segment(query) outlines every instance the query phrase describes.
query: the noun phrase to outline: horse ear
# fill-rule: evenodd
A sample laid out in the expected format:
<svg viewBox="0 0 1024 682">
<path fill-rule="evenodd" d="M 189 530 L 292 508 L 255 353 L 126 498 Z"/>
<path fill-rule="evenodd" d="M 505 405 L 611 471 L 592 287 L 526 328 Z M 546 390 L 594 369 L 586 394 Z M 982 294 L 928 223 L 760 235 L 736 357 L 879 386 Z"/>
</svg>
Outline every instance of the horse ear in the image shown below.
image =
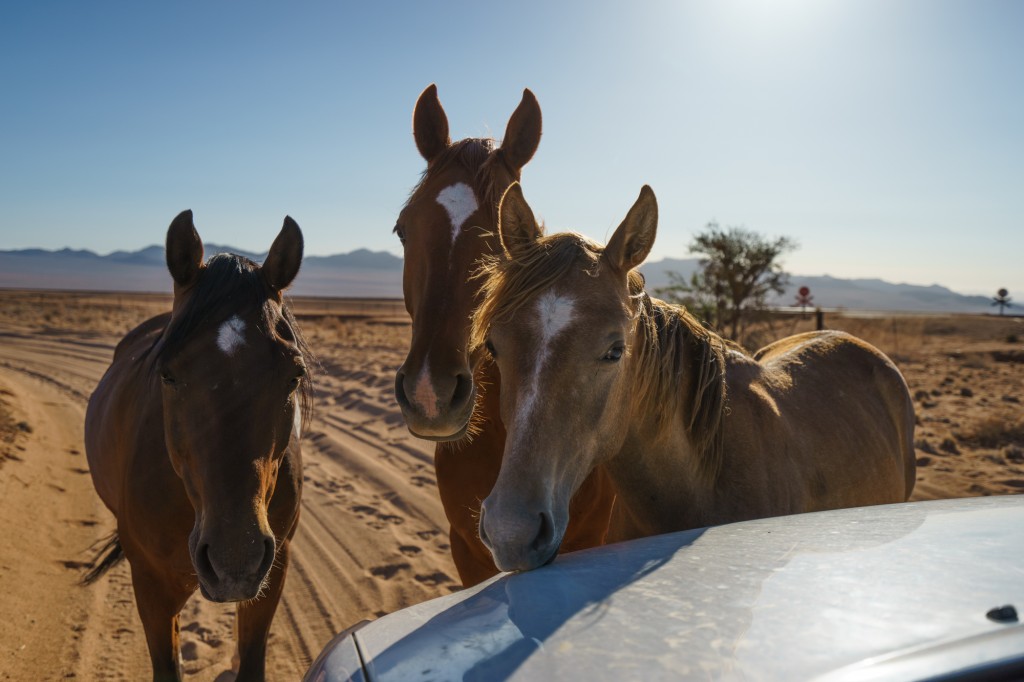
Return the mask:
<svg viewBox="0 0 1024 682">
<path fill-rule="evenodd" d="M 447 117 L 438 97 L 436 84 L 431 84 L 420 95 L 415 106 L 413 117 L 413 133 L 418 150 L 428 164 L 450 145 L 449 128 Z"/>
<path fill-rule="evenodd" d="M 505 192 L 499 204 L 498 216 L 499 214 L 498 228 L 501 243 L 508 257 L 514 257 L 517 251 L 523 247 L 537 240 L 541 235 L 541 231 L 537 224 L 533 213 L 526 201 L 519 183 L 514 181 Z"/>
<path fill-rule="evenodd" d="M 528 89 L 524 89 L 522 100 L 508 122 L 504 138 L 501 147 L 509 164 L 518 171 L 530 161 L 539 146 L 542 130 L 542 117 L 540 107 L 534 94 Z"/>
<path fill-rule="evenodd" d="M 168 269 L 176 285 L 180 287 L 186 287 L 194 282 L 202 266 L 204 251 L 202 242 L 194 226 L 192 210 L 185 210 L 178 214 L 169 226 L 166 238 L 165 249 L 165 255 Z"/>
<path fill-rule="evenodd" d="M 275 239 L 261 268 L 262 273 L 268 285 L 275 291 L 281 291 L 289 286 L 299 272 L 303 256 L 304 242 L 300 228 L 291 217 L 286 216 L 281 231 Z"/>
<path fill-rule="evenodd" d="M 658 212 L 657 202 L 653 191 L 649 186 L 643 185 L 638 198 L 621 224 L 610 239 L 602 255 L 602 259 L 620 272 L 625 273 L 641 264 L 651 251 L 656 235 Z"/>
</svg>

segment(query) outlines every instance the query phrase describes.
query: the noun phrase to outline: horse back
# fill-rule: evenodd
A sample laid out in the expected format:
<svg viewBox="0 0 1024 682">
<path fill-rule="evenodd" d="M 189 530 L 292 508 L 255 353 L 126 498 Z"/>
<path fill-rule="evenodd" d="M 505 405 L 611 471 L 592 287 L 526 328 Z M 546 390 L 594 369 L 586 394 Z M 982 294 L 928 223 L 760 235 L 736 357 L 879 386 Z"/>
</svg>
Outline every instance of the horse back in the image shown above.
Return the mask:
<svg viewBox="0 0 1024 682">
<path fill-rule="evenodd" d="M 764 371 L 764 382 L 777 404 L 783 428 L 798 447 L 806 471 L 815 471 L 809 494 L 840 500 L 838 506 L 904 501 L 909 498 L 916 480 L 916 466 L 913 442 L 915 419 L 912 399 L 903 376 L 889 358 L 868 343 L 844 332 L 826 331 L 806 333 L 785 338 L 758 351 L 754 356 Z"/>
<path fill-rule="evenodd" d="M 116 515 L 120 507 L 123 494 L 121 487 L 130 456 L 140 446 L 139 439 L 145 437 L 147 424 L 151 429 L 160 428 L 160 434 L 149 437 L 158 448 L 163 446 L 162 421 L 152 419 L 156 399 L 151 378 L 151 352 L 170 320 L 170 312 L 149 319 L 127 333 L 117 345 L 110 365 L 90 397 L 86 412 L 84 441 L 90 470 L 95 488 L 107 507 Z"/>
</svg>

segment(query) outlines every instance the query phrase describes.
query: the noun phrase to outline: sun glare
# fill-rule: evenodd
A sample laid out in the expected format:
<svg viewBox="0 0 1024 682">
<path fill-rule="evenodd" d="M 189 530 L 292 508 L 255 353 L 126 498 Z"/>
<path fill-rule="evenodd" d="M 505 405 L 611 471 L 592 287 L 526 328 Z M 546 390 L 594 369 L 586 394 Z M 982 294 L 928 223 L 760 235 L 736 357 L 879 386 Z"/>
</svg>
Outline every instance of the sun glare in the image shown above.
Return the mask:
<svg viewBox="0 0 1024 682">
<path fill-rule="evenodd" d="M 814 31 L 828 21 L 837 6 L 836 2 L 811 0 L 721 0 L 707 6 L 712 19 L 718 24 L 742 35 L 745 39 L 757 42 L 795 39 L 800 36 Z"/>
</svg>

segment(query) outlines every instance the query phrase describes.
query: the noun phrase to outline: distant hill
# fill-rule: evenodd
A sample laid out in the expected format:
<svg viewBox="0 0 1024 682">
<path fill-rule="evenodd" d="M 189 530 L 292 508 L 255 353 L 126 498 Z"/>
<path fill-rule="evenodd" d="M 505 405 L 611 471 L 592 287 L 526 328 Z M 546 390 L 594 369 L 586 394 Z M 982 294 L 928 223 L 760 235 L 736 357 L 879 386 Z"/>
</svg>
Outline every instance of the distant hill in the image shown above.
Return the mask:
<svg viewBox="0 0 1024 682">
<path fill-rule="evenodd" d="M 829 276 L 811 276 L 790 274 L 790 284 L 782 295 L 769 300 L 770 305 L 793 306 L 799 287 L 806 286 L 810 289 L 814 305 L 830 309 L 842 308 L 861 310 L 938 312 L 961 312 L 984 313 L 993 311 L 990 298 L 960 294 L 939 285 L 894 284 L 880 279 L 842 279 Z M 699 267 L 698 259 L 666 259 L 641 266 L 649 291 L 670 284 L 669 272 L 679 273 L 686 281 Z"/>
<path fill-rule="evenodd" d="M 81 290 L 166 292 L 171 291 L 171 282 L 165 263 L 164 248 L 158 244 L 136 251 L 118 251 L 102 256 L 91 251 L 65 249 L 54 251 L 35 249 L 0 251 L 0 288 L 58 289 Z M 388 253 L 360 249 L 346 254 L 307 257 L 291 291 L 294 295 L 401 298 L 402 259 Z M 267 255 L 215 244 L 204 244 L 206 258 L 219 253 L 237 253 L 260 263 Z"/>
<path fill-rule="evenodd" d="M 166 270 L 163 246 L 153 245 L 137 251 L 119 251 L 103 256 L 87 250 L 64 249 L 55 251 L 36 249 L 0 251 L 0 288 L 11 288 L 166 292 L 171 290 L 170 278 Z M 770 302 L 774 305 L 792 305 L 799 286 L 809 286 L 816 305 L 826 308 L 935 312 L 992 312 L 991 300 L 983 296 L 965 296 L 938 285 L 893 284 L 879 279 L 842 279 L 825 276 L 791 275 L 791 283 L 784 294 Z M 291 292 L 295 295 L 398 298 L 402 296 L 402 259 L 389 253 L 359 249 L 350 253 L 307 257 Z M 677 272 L 687 279 L 698 267 L 697 259 L 666 259 L 641 266 L 649 290 L 668 285 L 670 272 Z M 266 255 L 208 243 L 204 248 L 207 257 L 224 252 L 237 253 L 260 263 Z"/>
</svg>

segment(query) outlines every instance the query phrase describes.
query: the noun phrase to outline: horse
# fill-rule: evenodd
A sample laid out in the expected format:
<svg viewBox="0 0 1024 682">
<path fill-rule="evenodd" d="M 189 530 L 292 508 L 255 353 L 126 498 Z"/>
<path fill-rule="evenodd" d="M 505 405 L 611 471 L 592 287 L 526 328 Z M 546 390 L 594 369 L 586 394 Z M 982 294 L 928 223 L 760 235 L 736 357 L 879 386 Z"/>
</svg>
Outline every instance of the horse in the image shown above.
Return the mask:
<svg viewBox="0 0 1024 682">
<path fill-rule="evenodd" d="M 517 183 L 506 191 L 498 210 L 502 253 L 482 264 L 483 300 L 472 325 L 471 347 L 486 349 L 498 365 L 502 379 L 499 410 L 509 432 L 498 479 L 481 508 L 480 535 L 501 570 L 531 570 L 554 559 L 564 535 L 568 502 L 583 479 L 599 465 L 606 468 L 618 498 L 608 540 L 621 540 L 756 518 L 908 500 L 915 484 L 914 409 L 905 380 L 890 359 L 862 340 L 838 331 L 811 332 L 782 339 L 751 355 L 704 327 L 684 308 L 649 297 L 637 268 L 649 254 L 655 238 L 658 210 L 654 192 L 647 186 L 604 248 L 576 233 L 543 236 Z"/>
<path fill-rule="evenodd" d="M 214 602 L 236 602 L 238 680 L 264 680 L 267 634 L 282 592 L 289 556 L 289 543 L 297 527 L 302 484 L 301 429 L 311 410 L 310 352 L 281 293 L 299 273 L 304 243 L 298 224 L 287 217 L 262 266 L 238 255 L 220 254 L 203 263 L 203 244 L 193 224 L 192 211 L 184 211 L 171 222 L 166 239 L 166 263 L 173 280 L 172 310 L 142 323 L 118 342 L 112 362 L 89 399 L 85 423 L 85 444 L 92 481 L 101 499 L 116 518 L 116 533 L 84 581 L 93 582 L 118 561 L 128 559 L 138 612 L 144 627 L 155 680 L 180 680 L 178 612 L 198 587 L 204 597 Z"/>
<path fill-rule="evenodd" d="M 498 572 L 488 551 L 480 542 L 477 531 L 480 503 L 490 492 L 499 472 L 506 432 L 498 414 L 499 373 L 485 354 L 469 350 L 470 319 L 479 297 L 479 282 L 472 277 L 480 257 L 497 252 L 497 204 L 507 187 L 520 179 L 521 169 L 531 160 L 540 142 L 542 123 L 540 106 L 528 88 L 508 122 L 500 147 L 493 139 L 469 138 L 451 142 L 448 121 L 433 84 L 420 94 L 413 115 L 414 141 L 427 166 L 399 215 L 394 229 L 404 248 L 403 294 L 413 324 L 409 354 L 395 376 L 395 396 L 412 435 L 435 441 L 435 468 L 439 494 L 450 525 L 450 551 L 464 587 L 474 585 Z M 564 537 L 567 551 L 603 543 L 614 498 L 601 470 L 585 483 L 579 501 L 573 504 L 572 521 Z"/>
</svg>

